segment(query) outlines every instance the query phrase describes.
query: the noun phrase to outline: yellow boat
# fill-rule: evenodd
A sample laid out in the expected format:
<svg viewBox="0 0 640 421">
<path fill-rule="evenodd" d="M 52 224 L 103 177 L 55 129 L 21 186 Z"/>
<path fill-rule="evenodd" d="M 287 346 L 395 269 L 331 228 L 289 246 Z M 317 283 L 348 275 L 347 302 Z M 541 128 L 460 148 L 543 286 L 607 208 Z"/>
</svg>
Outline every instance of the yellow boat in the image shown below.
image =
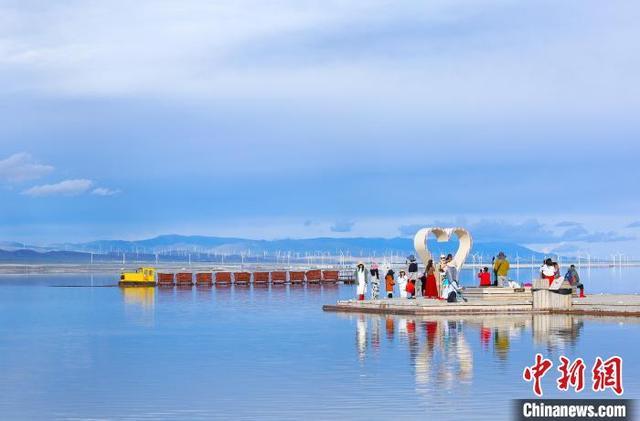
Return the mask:
<svg viewBox="0 0 640 421">
<path fill-rule="evenodd" d="M 155 272 L 155 268 L 149 267 L 142 267 L 133 272 L 122 272 L 120 277 L 119 286 L 156 286 Z"/>
</svg>

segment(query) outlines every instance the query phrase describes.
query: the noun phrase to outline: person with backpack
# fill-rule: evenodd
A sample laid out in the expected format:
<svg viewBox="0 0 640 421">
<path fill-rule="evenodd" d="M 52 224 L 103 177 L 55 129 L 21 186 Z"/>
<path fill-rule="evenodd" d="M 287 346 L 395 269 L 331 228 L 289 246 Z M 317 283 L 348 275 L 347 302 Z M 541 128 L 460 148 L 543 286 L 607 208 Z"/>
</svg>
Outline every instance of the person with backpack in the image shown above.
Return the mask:
<svg viewBox="0 0 640 421">
<path fill-rule="evenodd" d="M 565 275 L 565 280 L 569 282 L 571 285 L 573 287 L 580 290 L 579 298 L 585 298 L 584 287 L 580 280 L 580 277 L 574 265 L 572 264 L 569 269 Z"/>
<path fill-rule="evenodd" d="M 497 282 L 498 286 L 503 287 L 508 287 L 509 285 L 508 274 L 510 267 L 509 261 L 506 258 L 505 253 L 501 251 L 498 256 L 494 263 L 494 270 L 496 274 L 497 278 Z"/>
<path fill-rule="evenodd" d="M 394 278 L 394 274 L 393 270 L 389 269 L 389 270 L 385 276 L 385 282 L 386 286 L 387 298 L 393 298 L 394 285 L 396 284 Z"/>
</svg>

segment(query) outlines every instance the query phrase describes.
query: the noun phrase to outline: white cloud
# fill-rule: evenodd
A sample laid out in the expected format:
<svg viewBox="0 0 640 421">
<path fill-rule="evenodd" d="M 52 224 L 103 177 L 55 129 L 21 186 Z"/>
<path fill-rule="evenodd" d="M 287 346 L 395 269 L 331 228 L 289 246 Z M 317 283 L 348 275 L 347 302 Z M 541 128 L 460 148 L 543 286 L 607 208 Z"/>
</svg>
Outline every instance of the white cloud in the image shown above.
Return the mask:
<svg viewBox="0 0 640 421">
<path fill-rule="evenodd" d="M 54 184 L 46 184 L 32 187 L 22 192 L 22 194 L 29 196 L 36 197 L 58 195 L 73 196 L 85 193 L 92 187 L 93 183 L 91 180 L 85 179 L 70 179 Z"/>
<path fill-rule="evenodd" d="M 101 196 L 112 196 L 120 193 L 122 191 L 118 189 L 113 189 L 102 187 L 97 187 L 91 191 L 91 194 Z"/>
<path fill-rule="evenodd" d="M 14 182 L 18 182 L 37 179 L 50 173 L 54 168 L 53 166 L 36 163 L 30 154 L 23 152 L 14 154 L 4 160 L 0 160 L 0 181 Z"/>
</svg>

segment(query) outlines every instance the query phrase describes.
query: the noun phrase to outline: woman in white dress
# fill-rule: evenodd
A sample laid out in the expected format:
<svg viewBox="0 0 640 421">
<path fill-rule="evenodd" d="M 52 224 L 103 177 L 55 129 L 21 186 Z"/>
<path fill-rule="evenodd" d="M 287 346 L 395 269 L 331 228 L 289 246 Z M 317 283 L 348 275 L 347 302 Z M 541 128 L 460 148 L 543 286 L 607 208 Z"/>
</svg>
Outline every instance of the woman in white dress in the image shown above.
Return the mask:
<svg viewBox="0 0 640 421">
<path fill-rule="evenodd" d="M 407 298 L 407 293 L 406 288 L 408 280 L 409 280 L 404 270 L 400 270 L 398 280 L 398 285 L 400 292 L 400 297 L 403 298 Z"/>
<path fill-rule="evenodd" d="M 365 268 L 364 263 L 360 262 L 357 265 L 354 277 L 357 285 L 357 290 L 358 300 L 364 300 L 365 295 L 367 290 L 367 272 Z"/>
</svg>

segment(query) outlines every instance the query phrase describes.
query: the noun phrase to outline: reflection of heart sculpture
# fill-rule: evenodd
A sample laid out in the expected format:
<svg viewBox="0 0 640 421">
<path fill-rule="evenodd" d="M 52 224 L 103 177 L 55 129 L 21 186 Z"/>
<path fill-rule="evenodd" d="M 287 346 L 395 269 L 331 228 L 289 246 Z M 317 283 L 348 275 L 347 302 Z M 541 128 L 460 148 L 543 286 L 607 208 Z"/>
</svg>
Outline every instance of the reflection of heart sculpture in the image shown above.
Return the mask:
<svg viewBox="0 0 640 421">
<path fill-rule="evenodd" d="M 460 227 L 452 228 L 429 227 L 418 230 L 414 238 L 414 246 L 417 253 L 425 265 L 433 258 L 432 253 L 428 250 L 427 241 L 429 234 L 433 233 L 439 243 L 449 241 L 452 234 L 455 233 L 459 240 L 459 246 L 453 260 L 457 269 L 460 270 L 466 259 L 472 247 L 472 239 L 470 233 L 465 229 Z M 435 259 L 434 264 L 438 263 Z"/>
</svg>

